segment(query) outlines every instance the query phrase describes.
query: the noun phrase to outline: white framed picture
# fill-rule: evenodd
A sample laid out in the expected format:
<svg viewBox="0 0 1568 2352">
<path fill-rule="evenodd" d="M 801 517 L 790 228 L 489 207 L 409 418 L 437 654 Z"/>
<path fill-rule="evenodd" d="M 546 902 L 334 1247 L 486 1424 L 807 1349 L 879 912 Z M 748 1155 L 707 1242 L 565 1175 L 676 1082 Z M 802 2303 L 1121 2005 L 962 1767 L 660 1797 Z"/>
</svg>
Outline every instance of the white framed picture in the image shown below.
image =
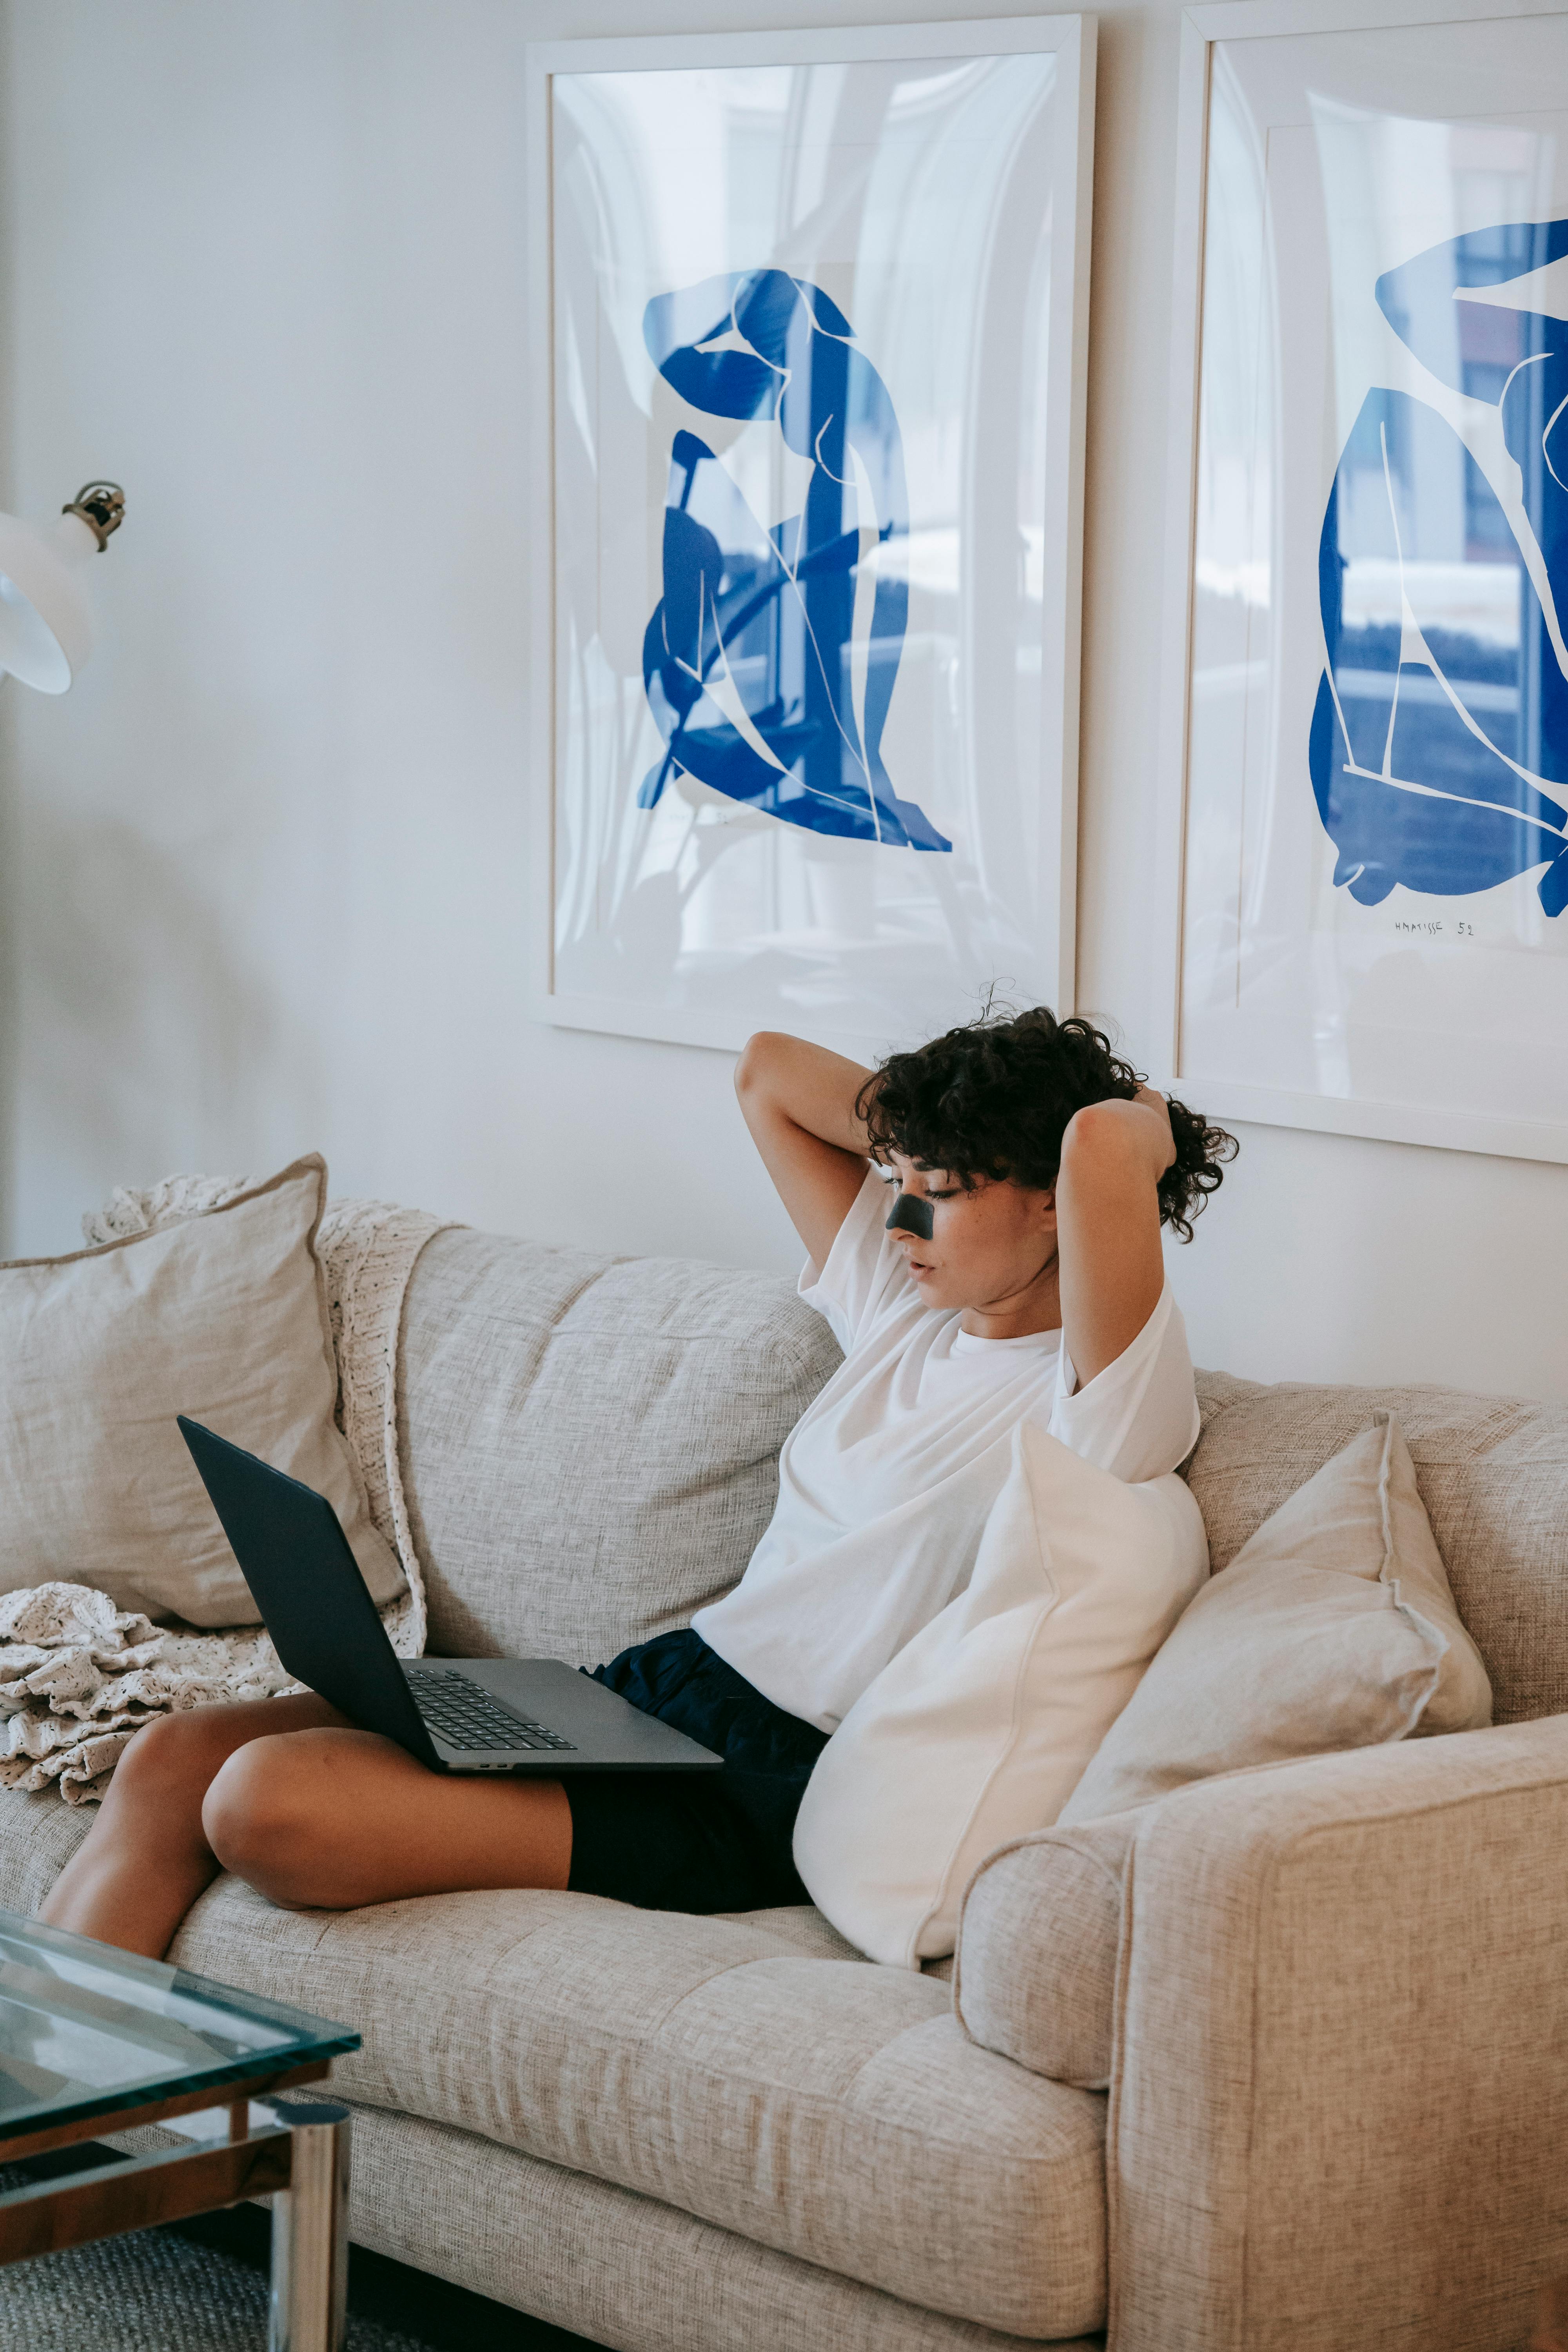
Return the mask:
<svg viewBox="0 0 1568 2352">
<path fill-rule="evenodd" d="M 534 1012 L 555 1023 L 730 1049 L 773 1025 L 870 1056 L 974 1015 L 989 990 L 1072 1009 L 1083 430 L 1093 77 L 1093 21 L 1069 16 L 816 32 L 559 42 L 528 51 L 536 466 L 531 514 L 538 897 Z"/>
<path fill-rule="evenodd" d="M 1164 808 L 1173 1076 L 1211 1114 L 1528 1157 L 1568 1160 L 1568 14 L 1558 9 L 1288 0 L 1189 10 L 1185 26 L 1172 440 Z"/>
</svg>

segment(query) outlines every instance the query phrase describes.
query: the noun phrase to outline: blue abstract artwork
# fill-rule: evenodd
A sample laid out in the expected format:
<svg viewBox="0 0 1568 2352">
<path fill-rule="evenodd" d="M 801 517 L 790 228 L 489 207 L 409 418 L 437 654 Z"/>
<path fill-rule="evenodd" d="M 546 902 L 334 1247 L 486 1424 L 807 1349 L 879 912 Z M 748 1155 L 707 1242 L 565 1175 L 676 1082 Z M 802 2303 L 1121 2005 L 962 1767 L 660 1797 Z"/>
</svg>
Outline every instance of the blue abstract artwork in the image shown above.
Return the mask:
<svg viewBox="0 0 1568 2352">
<path fill-rule="evenodd" d="M 1568 255 L 1568 220 L 1515 223 L 1448 239 L 1377 278 L 1374 296 L 1384 317 L 1407 348 L 1441 383 L 1497 411 L 1506 448 L 1519 470 L 1520 526 L 1447 419 L 1412 393 L 1382 388 L 1368 392 L 1339 461 L 1319 541 L 1320 601 L 1327 658 L 1310 730 L 1309 767 L 1319 814 L 1338 854 L 1333 881 L 1362 905 L 1377 905 L 1396 887 L 1436 896 L 1468 896 L 1541 868 L 1537 891 L 1548 917 L 1568 908 L 1568 322 L 1524 307 L 1466 299 L 1468 290 L 1505 286 Z M 1346 592 L 1358 566 L 1395 568 L 1405 620 L 1359 617 Z M 1465 594 L 1457 564 L 1485 568 L 1494 614 L 1500 583 L 1507 625 L 1487 631 L 1466 620 L 1486 598 Z M 1422 561 L 1424 513 L 1440 485 L 1447 564 Z"/>
<path fill-rule="evenodd" d="M 640 782 L 638 805 L 655 808 L 673 774 L 684 772 L 726 797 L 815 833 L 942 854 L 952 846 L 917 804 L 898 795 L 882 757 L 882 740 L 905 639 L 908 581 L 898 562 L 877 566 L 873 593 L 858 595 L 866 551 L 908 539 L 909 513 L 900 431 L 889 390 L 857 342 L 851 323 L 820 287 L 773 267 L 724 274 L 653 297 L 643 312 L 643 337 L 658 373 L 689 406 L 719 419 L 774 422 L 786 446 L 812 467 L 801 511 L 768 526 L 756 516 L 729 470 L 700 436 L 683 428 L 673 435 L 663 520 L 661 594 L 643 637 L 643 685 L 666 749 Z"/>
</svg>

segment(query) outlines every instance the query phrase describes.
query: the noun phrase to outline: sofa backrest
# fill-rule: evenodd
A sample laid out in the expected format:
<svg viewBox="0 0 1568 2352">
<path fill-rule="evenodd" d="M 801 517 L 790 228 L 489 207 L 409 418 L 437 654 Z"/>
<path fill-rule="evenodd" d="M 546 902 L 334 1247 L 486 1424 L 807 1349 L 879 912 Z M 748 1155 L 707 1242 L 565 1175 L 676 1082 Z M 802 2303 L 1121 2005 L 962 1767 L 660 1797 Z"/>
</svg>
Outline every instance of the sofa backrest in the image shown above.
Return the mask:
<svg viewBox="0 0 1568 2352">
<path fill-rule="evenodd" d="M 1495 1720 L 1504 1724 L 1568 1710 L 1568 1405 L 1480 1395 L 1432 1386 L 1371 1388 L 1252 1383 L 1221 1373 L 1198 1373 L 1205 1427 L 1186 1474 L 1207 1526 L 1213 1570 L 1222 1570 L 1262 1521 L 1385 1407 L 1397 1415 L 1410 1445 L 1419 1486 L 1463 1620 L 1485 1659 L 1493 1685 Z"/>
<path fill-rule="evenodd" d="M 779 1278 L 680 1259 L 618 1259 L 458 1229 L 429 1242 L 409 1282 L 399 1349 L 399 1441 L 412 1526 L 429 1585 L 432 1648 L 451 1654 L 535 1654 L 591 1664 L 689 1617 L 738 1579 L 774 1507 L 778 1447 L 841 1358 L 826 1325 Z M 1568 1711 L 1568 1407 L 1432 1387 L 1269 1386 L 1200 1370 L 1204 1431 L 1186 1474 L 1207 1526 L 1213 1569 L 1224 1568 L 1259 1524 L 1385 1406 L 1399 1415 L 1461 1615 L 1489 1666 L 1499 1723 Z"/>
<path fill-rule="evenodd" d="M 432 1649 L 448 1654 L 537 1654 L 592 1666 L 630 1643 L 681 1623 L 736 1581 L 773 1513 L 782 1439 L 841 1359 L 827 1325 L 779 1278 L 676 1259 L 622 1260 L 458 1229 L 436 1235 L 416 1263 L 404 1308 L 398 1366 L 400 1455 L 413 1531 L 427 1578 Z"/>
</svg>

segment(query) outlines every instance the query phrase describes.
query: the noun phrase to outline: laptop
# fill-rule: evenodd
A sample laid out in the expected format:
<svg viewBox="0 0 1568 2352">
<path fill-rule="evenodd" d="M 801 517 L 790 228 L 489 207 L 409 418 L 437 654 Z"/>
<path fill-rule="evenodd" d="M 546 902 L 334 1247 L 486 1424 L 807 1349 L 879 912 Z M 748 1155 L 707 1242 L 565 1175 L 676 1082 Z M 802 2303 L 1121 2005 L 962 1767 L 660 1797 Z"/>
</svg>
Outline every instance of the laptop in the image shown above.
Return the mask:
<svg viewBox="0 0 1568 2352">
<path fill-rule="evenodd" d="M 284 1668 L 358 1725 L 390 1738 L 434 1770 L 446 1773 L 510 1773 L 554 1779 L 579 1772 L 705 1772 L 721 1768 L 720 1757 L 563 1662 L 550 1659 L 399 1659 L 334 1511 L 324 1496 L 182 1414 L 177 1422 Z"/>
</svg>

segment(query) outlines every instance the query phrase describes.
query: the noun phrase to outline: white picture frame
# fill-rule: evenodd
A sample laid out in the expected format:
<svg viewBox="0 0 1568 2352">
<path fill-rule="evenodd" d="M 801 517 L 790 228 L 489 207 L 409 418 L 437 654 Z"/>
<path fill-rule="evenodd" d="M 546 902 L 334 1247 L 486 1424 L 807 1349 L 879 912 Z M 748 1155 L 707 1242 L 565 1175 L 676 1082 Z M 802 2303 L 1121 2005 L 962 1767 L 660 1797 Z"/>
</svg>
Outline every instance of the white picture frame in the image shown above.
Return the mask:
<svg viewBox="0 0 1568 2352">
<path fill-rule="evenodd" d="M 1002 993 L 1071 1012 L 1074 997 L 1079 640 L 1095 28 L 1091 17 L 1058 16 L 726 36 L 680 36 L 531 44 L 526 53 L 531 412 L 536 422 L 528 500 L 532 869 L 530 1011 L 559 1025 L 735 1051 L 758 1026 L 785 1027 L 864 1059 L 974 1015 L 994 984 Z M 674 491 L 664 492 L 664 595 L 658 568 L 657 508 L 647 442 L 662 451 L 662 476 L 672 479 L 670 420 L 701 441 L 704 416 L 653 375 L 715 358 L 714 341 L 751 362 L 752 350 L 729 313 L 729 332 L 696 343 L 679 307 L 694 279 L 715 282 L 708 263 L 771 283 L 787 262 L 808 331 L 836 332 L 810 276 L 814 235 L 828 257 L 817 273 L 832 279 L 849 342 L 886 381 L 908 478 L 905 627 L 882 625 L 883 577 L 900 562 L 899 525 L 875 511 L 860 455 L 856 480 L 861 504 L 853 639 L 820 664 L 821 677 L 846 677 L 844 733 L 856 733 L 876 836 L 829 834 L 841 820 L 819 794 L 801 822 L 798 780 L 825 773 L 803 755 L 776 794 L 757 804 L 689 776 L 673 757 L 696 742 L 700 757 L 748 761 L 742 782 L 753 790 L 758 758 L 787 759 L 763 727 L 720 620 L 717 684 L 710 688 L 709 606 L 699 603 L 695 658 L 684 662 L 703 697 L 722 690 L 721 722 L 696 728 L 663 695 L 664 656 L 635 677 L 631 624 L 664 615 L 663 653 L 681 660 L 686 607 L 668 585 Z M 958 124 L 970 142 L 945 166 L 984 194 L 997 140 L 982 140 L 981 100 L 1019 143 L 1010 233 L 1020 240 L 1037 200 L 1049 224 L 1048 242 L 1037 237 L 1008 266 L 1030 270 L 1037 313 L 1028 327 L 1045 364 L 1020 371 L 1008 397 L 1032 406 L 1030 461 L 1001 473 L 1012 499 L 1034 499 L 1038 519 L 1020 533 L 1016 512 L 994 547 L 989 509 L 965 485 L 996 471 L 983 400 L 996 400 L 1005 368 L 968 368 L 970 406 L 960 412 L 956 394 L 942 415 L 958 416 L 961 445 L 940 462 L 961 475 L 947 535 L 934 522 L 938 359 L 948 349 L 948 377 L 963 373 L 935 308 L 922 343 L 917 305 L 926 296 L 917 285 L 905 306 L 915 327 L 884 297 L 897 273 L 878 273 L 874 250 L 846 258 L 830 243 L 837 230 L 796 223 L 789 236 L 752 258 L 680 221 L 697 208 L 683 197 L 686 216 L 658 178 L 664 171 L 679 195 L 679 173 L 664 160 L 665 121 L 684 121 L 692 152 L 713 136 L 714 108 L 786 87 L 795 121 L 830 76 L 847 93 L 896 79 L 887 124 L 898 126 L 900 92 L 913 93 L 906 112 L 943 102 L 950 83 L 971 114 Z M 648 293 L 653 261 L 624 259 L 579 189 L 620 173 L 622 210 L 658 215 L 665 249 L 707 257 Z M 564 452 L 609 418 L 595 445 L 595 578 L 587 591 L 599 600 L 585 624 L 562 585 L 566 538 L 586 499 L 574 494 Z M 656 871 L 675 876 L 642 895 L 653 916 L 631 908 L 630 861 L 653 855 L 635 825 L 646 814 L 664 825 L 671 840 L 657 855 L 715 858 L 689 886 L 679 862 Z M 764 425 L 777 446 L 783 428 L 769 417 L 742 421 L 688 478 L 736 496 L 734 451 Z M 982 672 L 972 638 L 1009 665 L 1005 741 L 984 714 L 997 702 L 969 685 Z M 745 929 L 747 904 L 729 868 L 769 861 L 769 919 Z M 868 681 L 889 642 L 902 656 L 876 728 Z M 663 302 L 686 338 L 669 360 L 650 338 Z M 600 356 L 611 336 L 628 402 L 601 390 Z M 591 251 L 595 299 L 594 367 L 584 372 L 589 268 L 580 256 Z M 786 579 L 778 596 L 805 611 L 805 641 L 822 635 L 805 594 Z M 639 77 L 689 77 L 659 84 L 654 131 Z M 974 740 L 947 722 L 937 680 Z M 779 513 L 756 512 L 775 540 L 790 527 Z M 892 329 L 879 336 L 852 315 L 858 307 Z M 1016 594 L 984 585 L 1016 569 Z M 799 527 L 827 461 L 813 467 Z M 644 179 L 616 162 L 634 146 Z M 696 889 L 707 890 L 694 949 Z M 880 150 L 865 164 L 875 193 Z M 861 803 L 842 822 L 865 825 Z M 812 149 L 809 111 L 799 145 Z M 930 275 L 943 266 L 939 256 L 922 264 Z"/>
<path fill-rule="evenodd" d="M 1331 789 L 1304 835 L 1300 806 L 1291 805 L 1283 832 L 1270 830 L 1264 851 L 1254 847 L 1261 820 L 1247 813 L 1246 793 L 1252 792 L 1252 807 L 1284 808 L 1292 783 L 1284 763 L 1301 751 L 1301 791 L 1317 793 L 1307 779 L 1308 730 L 1288 715 L 1310 687 L 1301 676 L 1306 632 L 1287 626 L 1310 596 L 1324 632 L 1311 658 L 1322 668 L 1321 693 L 1338 694 L 1339 675 L 1327 650 L 1323 578 L 1315 565 L 1310 587 L 1302 573 L 1305 505 L 1313 499 L 1326 532 L 1328 493 L 1340 497 L 1353 434 L 1375 389 L 1416 415 L 1436 414 L 1433 431 L 1453 436 L 1468 454 L 1453 459 L 1496 506 L 1491 486 L 1508 472 L 1502 433 L 1486 423 L 1486 401 L 1436 383 L 1424 358 L 1396 348 L 1392 295 L 1364 328 L 1349 309 L 1360 295 L 1330 274 L 1332 332 L 1317 360 L 1299 325 L 1289 346 L 1294 314 L 1318 291 L 1310 235 L 1293 231 L 1289 186 L 1304 187 L 1291 91 L 1311 79 L 1321 179 L 1329 179 L 1326 121 L 1350 167 L 1383 125 L 1451 131 L 1448 157 L 1458 175 L 1458 133 L 1476 126 L 1527 128 L 1522 109 L 1500 69 L 1462 74 L 1468 44 L 1493 68 L 1517 55 L 1516 80 L 1526 81 L 1532 48 L 1549 41 L 1568 60 L 1568 16 L 1558 0 L 1519 0 L 1489 9 L 1464 0 L 1220 0 L 1184 11 L 1181 58 L 1165 529 L 1165 633 L 1162 656 L 1158 860 L 1162 907 L 1152 1058 L 1173 1087 L 1212 1117 L 1552 1161 L 1568 1161 L 1568 1042 L 1557 1044 L 1568 1027 L 1568 917 L 1529 912 L 1556 853 L 1481 891 L 1467 869 L 1464 891 L 1430 891 L 1396 882 L 1328 837 L 1329 818 L 1342 816 Z M 1297 478 L 1276 482 L 1276 504 L 1258 535 L 1270 568 L 1267 597 L 1279 649 L 1268 648 L 1264 661 L 1274 665 L 1263 688 L 1248 687 L 1264 719 L 1247 740 L 1267 749 L 1236 755 L 1234 778 L 1213 751 L 1217 733 L 1202 734 L 1194 697 L 1194 617 L 1202 535 L 1214 511 L 1213 476 L 1203 476 L 1205 261 L 1217 271 L 1221 226 L 1209 213 L 1210 174 L 1220 168 L 1209 147 L 1216 104 L 1247 110 L 1253 124 L 1263 214 L 1262 269 L 1273 272 L 1279 307 L 1274 364 L 1287 384 L 1269 388 L 1274 414 L 1282 420 L 1319 404 L 1321 430 L 1289 439 L 1285 422 L 1276 424 L 1277 475 L 1294 466 Z M 1394 709 L 1402 691 L 1432 693 L 1420 662 L 1436 629 L 1411 604 L 1411 577 L 1425 559 L 1410 528 L 1399 543 L 1398 618 L 1391 623 Z M 1367 296 L 1440 241 L 1413 199 L 1408 223 L 1359 215 L 1355 225 L 1364 242 Z M 1472 786 L 1451 786 L 1444 775 L 1408 777 L 1394 758 L 1395 725 L 1391 713 L 1381 771 L 1361 770 L 1342 722 L 1333 740 L 1345 775 L 1394 782 L 1426 800 L 1462 797 Z M 1541 224 L 1568 215 L 1568 176 L 1561 141 L 1525 215 L 1500 196 L 1496 212 Z M 1415 991 L 1405 1028 L 1386 1012 L 1393 954 L 1368 944 L 1367 919 L 1399 926 L 1399 979 Z M 1482 235 L 1492 220 L 1479 196 L 1459 191 L 1447 227 L 1454 248 Z M 1228 914 L 1212 877 L 1218 859 L 1211 856 L 1206 875 L 1194 844 L 1222 842 L 1238 875 Z M 1279 903 L 1279 866 L 1289 853 L 1300 869 L 1289 877 L 1300 903 L 1269 929 L 1255 907 Z M 1515 499 L 1507 559 L 1533 579 L 1545 564 L 1519 520 Z M 1333 224 L 1353 209 L 1343 192 L 1321 199 L 1335 271 L 1344 245 L 1332 246 Z M 1435 688 L 1477 736 L 1443 672 L 1444 656 L 1430 656 Z M 1246 961 L 1265 935 L 1276 968 L 1252 980 Z M 1521 624 L 1513 691 L 1516 713 L 1521 713 L 1526 660 Z M 1478 943 L 1485 952 L 1467 963 L 1482 899 L 1493 930 Z M 1351 944 L 1342 948 L 1323 908 L 1337 901 Z M 1214 979 L 1217 967 L 1227 989 L 1234 961 L 1235 1013 Z M 1350 907 L 1351 888 L 1359 882 L 1369 897 L 1366 907 Z M 1255 636 L 1244 640 L 1249 674 L 1258 670 Z M 1290 971 L 1305 975 L 1310 952 L 1320 960 L 1307 982 L 1291 984 Z M 1270 1019 L 1279 1046 L 1278 1076 L 1269 1066 Z M 1409 865 L 1424 883 L 1447 867 Z M 1536 80 L 1536 89 L 1564 86 L 1562 73 Z M 1281 254 L 1289 257 L 1287 290 L 1279 293 Z M 1227 792 L 1244 812 L 1226 820 L 1224 805 Z M 1514 773 L 1540 782 L 1521 753 Z M 1549 110 L 1568 130 L 1568 101 Z M 1399 481 L 1389 475 L 1390 509 L 1398 506 Z M 1511 44 L 1500 38 L 1504 23 L 1518 28 Z M 1314 1023 L 1310 1053 L 1302 1048 L 1308 1021 Z M 1337 526 L 1336 546 L 1352 543 L 1347 529 Z M 1474 563 L 1475 549 L 1468 539 L 1458 552 Z M 1468 104 L 1451 100 L 1463 87 L 1472 93 Z M 1503 744 L 1504 754 L 1522 744 L 1522 735 Z M 1457 299 L 1474 300 L 1468 279 Z M 1215 98 L 1218 77 L 1227 77 L 1220 101 Z M 1484 567 L 1500 578 L 1506 563 Z"/>
</svg>

